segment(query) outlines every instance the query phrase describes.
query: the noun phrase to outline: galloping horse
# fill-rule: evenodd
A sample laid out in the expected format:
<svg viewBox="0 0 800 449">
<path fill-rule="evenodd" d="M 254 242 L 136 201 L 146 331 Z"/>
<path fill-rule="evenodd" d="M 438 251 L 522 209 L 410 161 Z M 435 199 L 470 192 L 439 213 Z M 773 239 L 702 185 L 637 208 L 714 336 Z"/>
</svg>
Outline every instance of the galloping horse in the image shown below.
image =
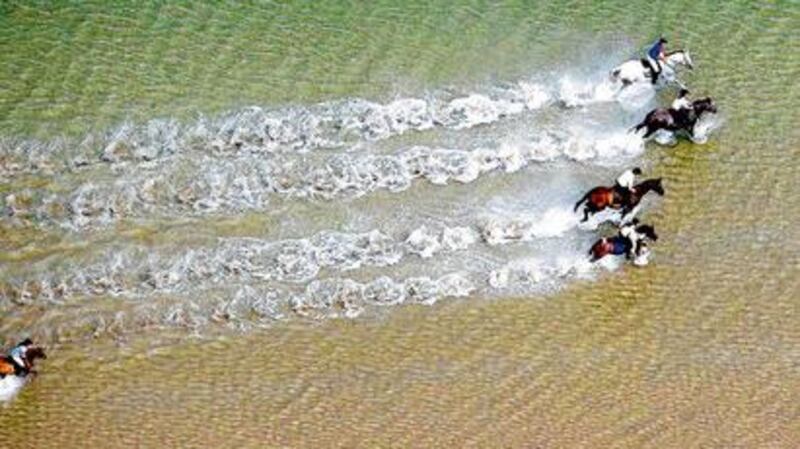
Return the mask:
<svg viewBox="0 0 800 449">
<path fill-rule="evenodd" d="M 626 62 L 611 71 L 611 81 L 618 81 L 622 83 L 621 89 L 635 83 L 641 83 L 643 82 L 655 84 L 653 78 L 654 75 L 649 63 L 646 59 L 634 59 Z M 661 84 L 674 83 L 685 89 L 685 86 L 677 79 L 676 75 L 677 67 L 682 65 L 692 69 L 694 68 L 692 59 L 688 51 L 682 50 L 677 50 L 666 54 L 664 63 L 662 63 L 662 70 L 656 81 L 664 83 Z"/>
<path fill-rule="evenodd" d="M 630 129 L 637 132 L 643 128 L 648 128 L 643 138 L 647 138 L 657 131 L 663 129 L 674 132 L 684 130 L 692 137 L 694 134 L 693 129 L 702 114 L 706 112 L 714 113 L 718 112 L 716 106 L 710 97 L 692 101 L 692 108 L 677 111 L 672 109 L 662 108 L 657 108 L 647 114 L 642 122 Z"/>
<path fill-rule="evenodd" d="M 622 209 L 622 215 L 623 217 L 629 213 L 638 205 L 641 200 L 648 192 L 653 191 L 662 196 L 664 195 L 664 190 L 661 182 L 663 178 L 656 178 L 646 180 L 635 186 L 633 192 L 624 199 L 616 187 L 608 187 L 602 186 L 596 187 L 588 192 L 575 204 L 574 211 L 577 211 L 581 204 L 585 202 L 583 222 L 587 221 L 590 215 L 601 211 L 608 207 L 615 209 Z"/>
<path fill-rule="evenodd" d="M 619 235 L 608 238 L 602 238 L 595 242 L 589 251 L 591 258 L 591 262 L 595 262 L 607 255 L 626 255 L 627 258 L 631 253 L 630 240 Z M 653 241 L 657 241 L 658 237 L 653 226 L 644 224 L 637 227 L 636 231 L 644 236 L 644 237 Z M 638 256 L 646 244 L 640 241 L 632 253 Z"/>
<path fill-rule="evenodd" d="M 41 347 L 36 346 L 32 346 L 25 352 L 24 366 L 17 365 L 10 357 L 4 356 L 0 356 L 0 379 L 8 375 L 13 375 L 21 377 L 24 377 L 31 373 L 36 373 L 33 369 L 34 363 L 38 358 L 47 359 L 46 355 Z"/>
</svg>

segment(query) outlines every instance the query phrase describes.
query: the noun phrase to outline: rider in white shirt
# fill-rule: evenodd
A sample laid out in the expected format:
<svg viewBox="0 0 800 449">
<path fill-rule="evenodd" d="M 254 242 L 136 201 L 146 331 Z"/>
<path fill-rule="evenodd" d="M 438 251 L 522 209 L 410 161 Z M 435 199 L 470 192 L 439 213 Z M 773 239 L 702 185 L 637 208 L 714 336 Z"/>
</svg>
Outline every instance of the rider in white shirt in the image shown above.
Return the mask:
<svg viewBox="0 0 800 449">
<path fill-rule="evenodd" d="M 693 105 L 688 96 L 690 92 L 686 89 L 681 89 L 676 98 L 671 105 L 671 109 L 674 111 L 673 116 L 680 126 L 686 126 L 690 124 L 692 120 Z"/>
<path fill-rule="evenodd" d="M 623 203 L 626 203 L 629 195 L 635 191 L 634 185 L 636 180 L 636 176 L 641 175 L 642 171 L 639 167 L 635 167 L 635 168 L 627 170 L 616 178 L 616 187 L 618 191 L 622 196 Z"/>
<path fill-rule="evenodd" d="M 27 361 L 26 354 L 29 347 L 33 344 L 30 339 L 26 339 L 10 350 L 9 356 L 17 366 L 17 371 L 23 371 L 29 368 Z"/>
<path fill-rule="evenodd" d="M 688 97 L 690 92 L 686 89 L 681 89 L 678 94 L 676 98 L 671 105 L 671 109 L 676 111 L 680 111 L 683 109 L 692 109 L 692 104 Z"/>
</svg>

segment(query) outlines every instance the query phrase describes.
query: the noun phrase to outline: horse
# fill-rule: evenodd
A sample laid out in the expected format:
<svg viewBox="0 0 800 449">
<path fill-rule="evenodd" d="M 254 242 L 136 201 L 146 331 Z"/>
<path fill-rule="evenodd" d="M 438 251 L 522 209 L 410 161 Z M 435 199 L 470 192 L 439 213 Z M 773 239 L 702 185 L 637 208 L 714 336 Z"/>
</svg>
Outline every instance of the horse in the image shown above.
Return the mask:
<svg viewBox="0 0 800 449">
<path fill-rule="evenodd" d="M 633 190 L 628 196 L 622 194 L 616 186 L 612 187 L 598 186 L 586 193 L 574 206 L 574 210 L 576 213 L 580 205 L 586 202 L 584 209 L 584 216 L 581 222 L 587 221 L 590 214 L 594 214 L 603 210 L 608 207 L 615 209 L 622 209 L 622 214 L 623 218 L 639 204 L 642 199 L 648 192 L 653 191 L 660 196 L 664 196 L 664 190 L 662 184 L 662 178 L 648 179 L 634 186 Z"/>
<path fill-rule="evenodd" d="M 631 249 L 631 244 L 629 239 L 619 235 L 608 238 L 602 238 L 593 244 L 588 253 L 591 257 L 590 261 L 595 262 L 608 255 L 625 255 L 630 259 Z M 641 234 L 647 239 L 653 241 L 657 241 L 658 237 L 653 226 L 645 224 L 636 227 L 636 232 Z M 639 241 L 633 253 L 638 258 L 646 248 L 646 242 Z"/>
<path fill-rule="evenodd" d="M 38 359 L 47 359 L 46 355 L 43 349 L 38 346 L 30 346 L 25 353 L 24 366 L 20 366 L 7 356 L 0 356 L 0 378 L 10 375 L 21 377 L 25 377 L 29 374 L 37 374 L 33 369 L 35 361 Z"/>
<path fill-rule="evenodd" d="M 37 359 L 47 359 L 43 349 L 37 346 L 30 346 L 27 350 L 23 360 L 24 366 L 20 366 L 13 361 L 10 357 L 0 357 L 0 405 L 7 405 L 37 373 L 33 368 L 34 364 Z"/>
<path fill-rule="evenodd" d="M 648 60 L 644 58 L 640 59 L 634 59 L 627 61 L 614 69 L 610 73 L 610 77 L 613 82 L 621 82 L 620 90 L 632 84 L 645 82 L 655 84 L 659 82 L 663 85 L 671 83 L 677 84 L 682 88 L 686 87 L 678 80 L 676 74 L 678 66 L 686 66 L 692 71 L 694 67 L 693 62 L 688 50 L 676 50 L 665 54 L 665 60 L 663 63 L 659 62 L 662 69 L 659 76 L 653 71 Z"/>
<path fill-rule="evenodd" d="M 702 114 L 707 112 L 712 113 L 717 113 L 717 108 L 713 101 L 710 97 L 692 101 L 692 107 L 688 109 L 675 110 L 670 108 L 657 108 L 648 113 L 642 122 L 631 128 L 631 131 L 638 132 L 643 128 L 647 128 L 646 132 L 642 137 L 646 139 L 658 130 L 662 129 L 674 132 L 683 130 L 687 132 L 690 136 L 694 136 L 694 127 Z"/>
</svg>

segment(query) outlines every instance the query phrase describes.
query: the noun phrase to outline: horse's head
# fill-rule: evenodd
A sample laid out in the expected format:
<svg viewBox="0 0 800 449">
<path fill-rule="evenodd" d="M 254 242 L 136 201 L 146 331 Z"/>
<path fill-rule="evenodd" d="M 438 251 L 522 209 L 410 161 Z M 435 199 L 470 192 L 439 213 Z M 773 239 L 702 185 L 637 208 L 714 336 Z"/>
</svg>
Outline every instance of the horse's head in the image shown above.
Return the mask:
<svg viewBox="0 0 800 449">
<path fill-rule="evenodd" d="M 644 235 L 653 241 L 658 241 L 658 236 L 655 231 L 654 226 L 646 224 L 637 227 L 636 229 L 637 233 Z"/>
<path fill-rule="evenodd" d="M 663 196 L 665 192 L 663 188 L 662 182 L 662 178 L 652 178 L 644 181 L 636 187 L 636 190 L 642 192 L 642 195 L 648 191 L 655 191 L 658 195 Z"/>
<path fill-rule="evenodd" d="M 677 50 L 666 54 L 666 63 L 672 66 L 680 65 L 684 65 L 690 69 L 694 69 L 693 61 L 688 50 Z"/>
<path fill-rule="evenodd" d="M 692 104 L 694 110 L 697 115 L 699 115 L 705 112 L 717 113 L 717 109 L 715 103 L 711 97 L 706 97 L 701 99 L 695 100 Z"/>
<path fill-rule="evenodd" d="M 36 359 L 46 359 L 47 357 L 42 347 L 36 346 L 31 346 L 25 353 L 26 362 L 32 367 L 34 362 Z"/>
</svg>

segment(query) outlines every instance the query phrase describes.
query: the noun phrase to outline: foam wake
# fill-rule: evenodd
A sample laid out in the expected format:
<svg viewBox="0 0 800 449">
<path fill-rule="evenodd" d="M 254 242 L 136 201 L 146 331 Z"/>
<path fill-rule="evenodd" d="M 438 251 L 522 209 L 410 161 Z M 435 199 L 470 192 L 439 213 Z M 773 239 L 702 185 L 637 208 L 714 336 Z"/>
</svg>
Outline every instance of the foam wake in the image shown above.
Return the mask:
<svg viewBox="0 0 800 449">
<path fill-rule="evenodd" d="M 78 251 L 37 254 L 35 262 L 13 262 L 1 267 L 0 310 L 7 318 L 0 330 L 9 333 L 23 328 L 57 340 L 104 334 L 123 335 L 131 330 L 163 326 L 199 330 L 220 325 L 241 330 L 287 319 L 352 318 L 403 304 L 433 304 L 446 298 L 545 294 L 620 265 L 611 257 L 591 266 L 585 253 L 600 219 L 583 225 L 571 209 L 573 192 L 583 189 L 587 168 L 601 173 L 637 158 L 645 151 L 643 141 L 623 128 L 627 118 L 609 116 L 621 108 L 600 103 L 627 101 L 600 84 L 561 77 L 557 83 L 515 82 L 462 93 L 439 91 L 423 97 L 401 98 L 383 103 L 349 99 L 308 106 L 252 107 L 184 123 L 174 120 L 154 120 L 141 125 L 129 124 L 79 140 L 59 140 L 43 143 L 11 138 L 0 139 L 0 176 L 34 175 L 0 185 L 1 226 L 13 232 L 44 228 L 67 241 L 88 240 Z M 205 225 L 217 218 L 251 225 L 241 214 L 267 215 L 268 226 L 235 231 L 250 238 L 207 237 L 228 231 Z M 117 235 L 117 223 L 126 228 L 168 229 L 151 244 Z M 179 229 L 198 229 L 198 235 L 164 242 Z M 41 310 L 32 328 L 17 310 Z"/>
<path fill-rule="evenodd" d="M 518 241 L 530 241 L 537 238 L 544 238 L 561 236 L 568 231 L 577 227 L 579 223 L 579 217 L 572 211 L 567 208 L 550 208 L 539 217 L 501 217 L 493 216 L 486 218 L 482 228 L 482 236 L 489 245 L 498 245 Z"/>
<path fill-rule="evenodd" d="M 204 117 L 186 124 L 172 119 L 155 119 L 140 125 L 126 123 L 104 134 L 90 134 L 80 140 L 56 139 L 46 142 L 28 140 L 6 136 L 0 139 L 0 176 L 9 177 L 25 173 L 52 173 L 97 164 L 140 163 L 157 160 L 183 153 L 211 154 L 229 156 L 248 154 L 271 155 L 290 153 L 305 153 L 316 149 L 337 148 L 363 141 L 379 141 L 411 131 L 421 131 L 437 128 L 462 129 L 494 122 L 502 118 L 543 107 L 552 101 L 546 86 L 533 82 L 521 81 L 492 87 L 482 92 L 466 93 L 462 95 L 438 92 L 423 98 L 400 98 L 387 103 L 378 103 L 362 99 L 350 99 L 307 106 L 268 108 L 253 106 L 214 117 Z"/>
<path fill-rule="evenodd" d="M 54 192 L 47 188 L 23 190 L 7 194 L 0 201 L 7 220 L 23 225 L 53 225 L 75 230 L 106 226 L 124 219 L 138 219 L 146 217 L 164 218 L 177 216 L 239 213 L 252 210 L 264 210 L 277 199 L 314 199 L 330 201 L 363 196 L 379 190 L 398 192 L 408 189 L 417 180 L 424 180 L 436 185 L 446 185 L 453 182 L 470 183 L 491 172 L 513 173 L 531 164 L 566 160 L 604 164 L 615 164 L 640 154 L 645 150 L 641 138 L 622 130 L 600 133 L 575 127 L 561 130 L 543 130 L 530 137 L 508 139 L 495 147 L 470 150 L 416 146 L 388 155 L 354 154 L 342 153 L 311 160 L 292 158 L 265 160 L 249 157 L 222 159 L 212 157 L 172 159 L 167 167 L 140 167 L 119 177 L 88 181 L 71 190 Z"/>
<path fill-rule="evenodd" d="M 436 229 L 424 226 L 414 230 L 405 238 L 395 238 L 376 230 L 364 233 L 321 232 L 309 238 L 284 240 L 272 242 L 259 239 L 225 239 L 216 247 L 191 249 L 175 255 L 173 251 L 159 253 L 142 248 L 109 251 L 84 264 L 65 268 L 54 266 L 39 270 L 48 274 L 26 282 L 6 284 L 0 293 L 0 303 L 59 303 L 71 297 L 108 295 L 132 298 L 151 296 L 155 293 L 187 292 L 229 282 L 307 283 L 319 277 L 322 269 L 342 272 L 367 267 L 383 267 L 396 264 L 403 258 L 413 254 L 427 259 L 440 252 L 465 250 L 478 241 L 477 231 L 466 227 L 459 227 Z"/>
</svg>

